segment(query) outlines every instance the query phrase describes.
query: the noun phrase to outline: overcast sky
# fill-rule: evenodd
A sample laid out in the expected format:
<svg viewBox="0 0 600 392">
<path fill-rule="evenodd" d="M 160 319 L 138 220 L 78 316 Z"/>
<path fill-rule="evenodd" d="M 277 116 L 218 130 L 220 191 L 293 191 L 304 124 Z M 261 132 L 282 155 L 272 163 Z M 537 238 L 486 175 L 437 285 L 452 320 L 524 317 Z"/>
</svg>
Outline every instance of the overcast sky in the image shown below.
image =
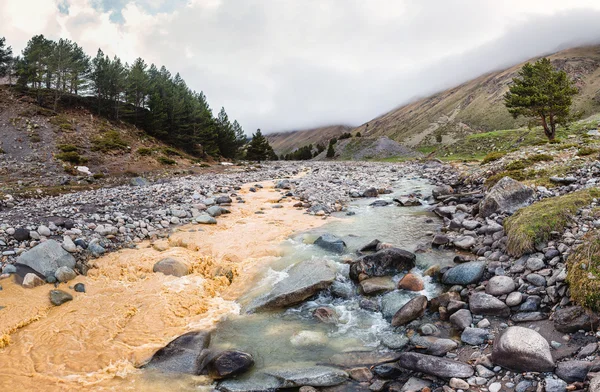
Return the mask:
<svg viewBox="0 0 600 392">
<path fill-rule="evenodd" d="M 359 125 L 412 99 L 454 86 L 477 76 L 559 48 L 600 42 L 600 0 L 236 0 L 0 0 L 0 33 L 19 54 L 31 36 L 41 33 L 52 39 L 63 37 L 75 40 L 92 56 L 99 47 L 106 53 L 130 62 L 138 56 L 150 63 L 163 64 L 174 74 L 178 71 L 192 89 L 205 92 L 215 113 L 224 105 L 231 119 L 237 119 L 248 133 L 260 128 L 267 132 L 300 129 L 333 124 Z"/>
</svg>

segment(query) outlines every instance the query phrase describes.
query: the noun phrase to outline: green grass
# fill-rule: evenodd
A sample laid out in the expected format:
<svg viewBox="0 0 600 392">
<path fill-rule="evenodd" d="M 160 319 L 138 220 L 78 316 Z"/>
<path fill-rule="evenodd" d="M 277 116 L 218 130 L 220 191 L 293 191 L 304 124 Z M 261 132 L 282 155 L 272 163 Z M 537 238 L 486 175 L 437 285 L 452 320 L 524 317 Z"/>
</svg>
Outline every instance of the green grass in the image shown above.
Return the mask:
<svg viewBox="0 0 600 392">
<path fill-rule="evenodd" d="M 67 132 L 74 131 L 75 129 L 74 125 L 72 123 L 66 116 L 62 115 L 56 115 L 58 116 L 51 117 L 49 121 L 51 124 L 56 126 L 60 129 Z"/>
<path fill-rule="evenodd" d="M 176 161 L 170 158 L 163 156 L 161 156 L 157 158 L 157 160 L 158 162 L 164 165 L 175 165 L 176 163 Z"/>
<path fill-rule="evenodd" d="M 502 152 L 491 152 L 487 154 L 486 154 L 481 163 L 482 165 L 491 162 L 495 161 L 500 159 L 506 155 L 506 153 Z"/>
<path fill-rule="evenodd" d="M 578 156 L 588 156 L 598 152 L 598 149 L 589 147 L 583 147 L 579 149 L 577 153 Z"/>
<path fill-rule="evenodd" d="M 78 151 L 78 147 L 74 145 L 70 144 L 59 144 L 57 147 L 61 152 L 66 153 L 72 152 L 76 152 Z"/>
<path fill-rule="evenodd" d="M 153 150 L 154 149 L 149 148 L 141 147 L 143 148 L 138 148 L 136 152 L 140 155 L 143 156 L 149 156 L 152 154 Z"/>
<path fill-rule="evenodd" d="M 71 163 L 72 164 L 79 165 L 87 162 L 86 158 L 81 156 L 78 152 L 74 151 L 71 151 L 67 152 L 62 152 L 58 154 L 55 155 L 56 158 L 62 161 Z"/>
<path fill-rule="evenodd" d="M 575 303 L 596 311 L 600 311 L 600 237 L 597 232 L 591 232 L 584 237 L 584 243 L 579 246 L 569 257 L 567 263 L 567 281 L 570 287 L 571 297 Z"/>
<path fill-rule="evenodd" d="M 506 219 L 504 226 L 508 237 L 507 246 L 508 252 L 513 256 L 518 257 L 526 253 L 533 252 L 536 245 L 543 243 L 549 240 L 551 231 L 562 232 L 572 216 L 576 213 L 579 208 L 590 204 L 593 198 L 600 196 L 600 190 L 592 188 L 557 197 L 550 198 L 542 200 L 519 210 L 512 216 Z"/>
<path fill-rule="evenodd" d="M 93 139 L 92 140 L 92 151 L 98 151 L 105 152 L 127 150 L 129 147 L 127 143 L 123 140 L 118 131 L 110 130 Z"/>
<path fill-rule="evenodd" d="M 180 157 L 182 156 L 181 152 L 171 147 L 164 147 L 162 150 L 165 155 L 170 156 L 176 156 Z"/>
</svg>

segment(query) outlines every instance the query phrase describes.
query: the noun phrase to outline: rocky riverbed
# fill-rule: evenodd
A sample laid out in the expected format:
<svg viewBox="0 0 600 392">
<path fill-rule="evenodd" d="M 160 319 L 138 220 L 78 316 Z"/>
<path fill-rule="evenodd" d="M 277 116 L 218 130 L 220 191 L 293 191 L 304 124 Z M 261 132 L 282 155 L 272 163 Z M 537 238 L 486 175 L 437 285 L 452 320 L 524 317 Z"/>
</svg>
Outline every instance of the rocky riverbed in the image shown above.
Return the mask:
<svg viewBox="0 0 600 392">
<path fill-rule="evenodd" d="M 593 193 L 575 206 L 574 219 L 528 247 L 516 245 L 507 223 L 528 206 L 594 189 L 599 167 L 593 163 L 557 180 L 554 188 L 526 186 L 509 178 L 501 179 L 492 189 L 483 189 L 483 178 L 464 177 L 459 169 L 433 161 L 425 163 L 390 164 L 368 163 L 273 163 L 259 167 L 232 168 L 230 173 L 216 176 L 186 177 L 155 184 L 138 179 L 129 185 L 38 200 L 6 201 L 0 216 L 0 244 L 3 278 L 15 274 L 17 284 L 39 292 L 45 290 L 53 305 L 62 308 L 88 294 L 80 292 L 93 282 L 84 277 L 105 266 L 108 252 L 125 247 L 133 254 L 144 242 L 193 243 L 179 229 L 213 231 L 245 207 L 245 225 L 262 216 L 306 217 L 314 222 L 349 219 L 370 209 L 382 210 L 380 225 L 401 233 L 403 229 L 387 222 L 397 209 L 415 209 L 415 225 L 406 225 L 405 230 L 420 233 L 407 243 L 401 237 L 368 238 L 368 231 L 356 239 L 324 232 L 306 243 L 324 253 L 318 259 L 294 260 L 264 291 L 237 301 L 258 321 L 263 313 L 284 315 L 276 320 L 281 324 L 298 322 L 309 316 L 316 324 L 295 334 L 293 343 L 322 353 L 318 363 L 298 363 L 294 366 L 264 366 L 263 355 L 228 344 L 226 330 L 237 331 L 235 322 L 216 328 L 211 346 L 209 324 L 195 323 L 207 327 L 175 340 L 151 357 L 146 347 L 131 364 L 148 368 L 145 372 L 166 371 L 168 381 L 174 372 L 209 376 L 208 384 L 220 391 L 266 391 L 297 387 L 302 391 L 537 391 L 596 390 L 594 375 L 600 368 L 596 357 L 598 316 L 571 302 L 565 262 L 586 234 L 600 225 L 594 213 L 597 203 Z M 365 351 L 353 342 L 333 353 L 322 349 L 332 337 L 327 325 L 339 325 L 339 303 L 370 313 L 367 320 L 381 320 L 381 326 Z M 237 271 L 234 264 L 249 255 L 237 250 L 217 252 L 217 257 L 234 261 L 215 275 L 233 282 L 231 300 L 255 287 L 256 264 Z M 190 263 L 180 263 L 151 255 L 142 259 L 149 269 L 169 275 L 173 285 L 190 274 Z M 22 325 L 3 332 L 4 354 L 15 354 L 14 343 L 32 326 Z M 417 178 L 429 187 L 397 192 L 407 178 Z M 304 219 L 295 228 L 285 225 L 286 236 L 309 229 Z M 150 348 L 168 343 L 170 334 L 163 334 Z M 253 195 L 272 193 L 259 204 L 252 204 Z M 210 240 L 236 241 L 224 232 Z M 10 387 L 11 375 L 3 371 L 0 381 Z M 16 301 L 0 312 L 19 312 Z M 181 323 L 172 332 L 190 330 L 190 323 Z M 248 232 L 231 223 L 229 234 Z M 253 283 L 235 287 L 239 275 Z M 436 214 L 419 220 L 420 209 Z M 47 307 L 43 317 L 49 319 L 57 313 Z M 440 262 L 455 251 L 454 263 Z M 227 310 L 212 319 L 213 324 L 228 314 Z M 192 253 L 211 244 L 198 244 Z M 192 269 L 197 271 L 203 263 L 197 261 Z M 250 226 L 261 231 L 268 226 Z M 36 325 L 35 316 L 27 324 Z M 263 260 L 262 267 L 273 261 Z"/>
</svg>

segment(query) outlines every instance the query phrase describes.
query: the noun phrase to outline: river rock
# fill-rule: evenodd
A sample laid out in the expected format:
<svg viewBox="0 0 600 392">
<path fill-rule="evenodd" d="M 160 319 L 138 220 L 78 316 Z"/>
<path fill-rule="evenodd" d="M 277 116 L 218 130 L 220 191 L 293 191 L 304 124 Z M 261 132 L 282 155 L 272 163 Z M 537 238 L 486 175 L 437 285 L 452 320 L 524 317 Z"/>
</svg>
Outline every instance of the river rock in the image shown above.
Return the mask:
<svg viewBox="0 0 600 392">
<path fill-rule="evenodd" d="M 445 272 L 442 278 L 442 283 L 450 285 L 466 285 L 476 283 L 482 279 L 485 269 L 485 262 L 476 261 L 478 262 L 469 262 L 457 265 L 451 268 Z"/>
<path fill-rule="evenodd" d="M 378 192 L 376 188 L 372 187 L 367 189 L 362 193 L 362 197 L 370 198 L 373 197 L 377 197 L 379 193 Z"/>
<path fill-rule="evenodd" d="M 596 376 L 590 381 L 589 389 L 589 392 L 600 392 L 600 375 Z"/>
<path fill-rule="evenodd" d="M 411 273 L 407 273 L 398 283 L 398 289 L 402 289 L 410 291 L 414 291 L 416 292 L 424 290 L 424 283 L 422 279 L 416 275 Z"/>
<path fill-rule="evenodd" d="M 449 339 L 441 338 L 430 336 L 425 336 L 415 335 L 410 339 L 410 343 L 414 346 L 420 351 L 426 354 L 437 356 L 443 356 L 450 351 L 454 350 L 458 347 L 458 343 L 453 340 Z"/>
<path fill-rule="evenodd" d="M 327 366 L 301 366 L 292 362 L 289 366 L 284 366 L 276 368 L 269 368 L 264 370 L 265 373 L 278 379 L 281 383 L 281 388 L 295 388 L 303 386 L 323 387 L 339 385 L 348 380 L 349 376 L 345 371 Z"/>
<path fill-rule="evenodd" d="M 323 234 L 313 243 L 317 246 L 321 248 L 332 252 L 339 253 L 343 252 L 346 246 L 345 242 L 339 238 L 331 234 Z"/>
<path fill-rule="evenodd" d="M 275 377 L 262 373 L 256 373 L 249 377 L 245 377 L 240 379 L 229 379 L 222 381 L 218 384 L 217 390 L 224 392 L 271 392 L 276 390 L 281 387 L 281 381 Z"/>
<path fill-rule="evenodd" d="M 471 295 L 469 299 L 469 306 L 472 313 L 478 315 L 487 315 L 504 317 L 508 317 L 510 314 L 510 310 L 506 304 L 495 297 L 481 292 L 476 292 Z"/>
<path fill-rule="evenodd" d="M 17 259 L 17 264 L 23 264 L 31 268 L 37 272 L 47 277 L 54 276 L 55 271 L 60 267 L 65 266 L 73 269 L 75 266 L 75 259 L 71 254 L 64 250 L 60 244 L 54 240 L 48 240 L 21 254 Z"/>
<path fill-rule="evenodd" d="M 464 330 L 461 336 L 461 341 L 467 344 L 475 346 L 482 344 L 487 340 L 488 336 L 488 332 L 484 329 L 467 327 Z"/>
<path fill-rule="evenodd" d="M 16 228 L 13 234 L 13 238 L 18 241 L 24 241 L 29 240 L 30 236 L 30 231 L 24 228 Z"/>
<path fill-rule="evenodd" d="M 485 218 L 495 213 L 504 212 L 511 214 L 515 212 L 519 209 L 526 206 L 530 203 L 534 193 L 532 189 L 509 177 L 504 177 L 494 185 L 481 202 L 479 208 L 479 215 Z"/>
<path fill-rule="evenodd" d="M 550 376 L 545 379 L 545 392 L 566 392 L 567 390 L 567 383 L 564 381 L 559 379 L 555 379 Z"/>
<path fill-rule="evenodd" d="M 207 214 L 201 214 L 194 218 L 194 219 L 196 223 L 203 224 L 216 224 L 217 222 L 217 220 L 213 217 Z"/>
<path fill-rule="evenodd" d="M 572 306 L 559 309 L 555 312 L 553 317 L 554 321 L 554 326 L 556 330 L 565 333 L 573 333 L 579 330 L 591 331 L 597 329 L 599 322 L 599 318 L 594 312 L 587 310 L 580 306 Z"/>
<path fill-rule="evenodd" d="M 153 268 L 153 272 L 158 273 L 158 272 L 162 273 L 166 275 L 172 275 L 178 277 L 184 276 L 189 274 L 189 268 L 187 264 L 179 260 L 171 258 L 165 258 L 154 264 Z"/>
<path fill-rule="evenodd" d="M 450 316 L 449 319 L 453 326 L 460 330 L 464 330 L 466 328 L 470 327 L 473 321 L 473 319 L 470 311 L 466 309 L 460 309 Z"/>
<path fill-rule="evenodd" d="M 506 299 L 506 304 L 511 307 L 514 306 L 521 304 L 523 297 L 522 293 L 516 291 L 509 294 Z"/>
<path fill-rule="evenodd" d="M 366 255 L 360 258 L 351 264 L 350 271 L 350 276 L 354 281 L 358 281 L 358 277 L 361 273 L 371 277 L 378 276 L 394 275 L 401 271 L 412 269 L 415 265 L 416 256 L 412 253 L 398 248 L 387 248 L 379 251 L 373 254 Z"/>
<path fill-rule="evenodd" d="M 555 374 L 563 380 L 569 383 L 580 381 L 585 381 L 588 374 L 592 368 L 593 363 L 592 362 L 577 360 L 571 360 L 563 362 L 559 362 L 555 370 Z"/>
<path fill-rule="evenodd" d="M 318 308 L 313 311 L 313 316 L 322 322 L 330 324 L 334 324 L 338 321 L 338 317 L 336 312 L 334 308 L 326 307 L 323 306 Z"/>
<path fill-rule="evenodd" d="M 218 354 L 208 362 L 207 369 L 209 375 L 214 379 L 221 379 L 226 378 L 244 373 L 254 365 L 254 360 L 250 354 L 235 350 L 227 350 Z"/>
<path fill-rule="evenodd" d="M 62 266 L 57 269 L 54 275 L 59 282 L 64 283 L 69 281 L 75 279 L 77 275 L 76 274 L 74 270 L 66 266 Z"/>
<path fill-rule="evenodd" d="M 175 339 L 155 353 L 150 360 L 144 367 L 155 369 L 165 372 L 183 373 L 197 375 L 201 374 L 204 369 L 204 362 L 209 353 L 207 349 L 210 343 L 210 333 L 201 331 L 193 331 L 180 336 Z"/>
<path fill-rule="evenodd" d="M 251 305 L 249 310 L 275 309 L 290 306 L 301 302 L 320 291 L 329 287 L 335 279 L 335 270 L 324 261 L 311 259 L 297 264 L 290 269 L 286 278 L 276 284 L 271 291 L 256 301 Z"/>
<path fill-rule="evenodd" d="M 366 279 L 360 282 L 361 288 L 364 294 L 369 295 L 389 291 L 395 290 L 395 284 L 391 277 L 374 277 L 372 278 Z"/>
<path fill-rule="evenodd" d="M 232 203 L 232 199 L 228 196 L 220 196 L 216 198 L 215 202 L 220 205 L 221 204 L 230 204 Z"/>
<path fill-rule="evenodd" d="M 42 279 L 34 273 L 27 273 L 24 277 L 23 279 L 22 286 L 26 288 L 32 288 L 46 284 L 45 280 Z"/>
<path fill-rule="evenodd" d="M 500 276 L 495 276 L 490 279 L 486 287 L 486 292 L 491 295 L 499 296 L 513 292 L 515 290 L 516 286 L 512 278 L 502 275 L 498 275 Z"/>
<path fill-rule="evenodd" d="M 399 355 L 398 365 L 406 369 L 424 373 L 447 379 L 454 377 L 461 378 L 467 378 L 473 376 L 474 370 L 471 366 L 465 363 L 429 355 L 412 352 L 404 352 Z"/>
<path fill-rule="evenodd" d="M 468 250 L 472 248 L 476 243 L 477 242 L 475 238 L 470 236 L 461 236 L 453 241 L 453 244 L 456 248 L 464 250 Z"/>
<path fill-rule="evenodd" d="M 420 295 L 412 299 L 396 312 L 392 319 L 392 326 L 401 326 L 406 324 L 422 316 L 427 308 L 428 301 L 426 296 Z"/>
<path fill-rule="evenodd" d="M 496 364 L 512 370 L 526 372 L 534 371 L 537 372 L 548 372 L 553 370 L 555 366 L 548 342 L 537 332 L 531 329 L 517 326 L 514 326 L 507 329 L 495 339 L 492 352 L 492 361 Z"/>
<path fill-rule="evenodd" d="M 59 306 L 73 299 L 72 295 L 68 293 L 61 290 L 51 290 L 49 294 L 50 300 L 53 305 L 58 306 Z"/>
</svg>

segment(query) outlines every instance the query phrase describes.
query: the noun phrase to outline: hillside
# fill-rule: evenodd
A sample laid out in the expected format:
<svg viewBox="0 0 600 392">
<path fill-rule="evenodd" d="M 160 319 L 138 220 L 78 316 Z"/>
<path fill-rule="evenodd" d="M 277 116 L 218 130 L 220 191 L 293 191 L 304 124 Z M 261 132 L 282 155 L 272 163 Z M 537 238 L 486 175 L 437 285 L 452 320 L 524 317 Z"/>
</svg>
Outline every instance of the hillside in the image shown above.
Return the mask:
<svg viewBox="0 0 600 392">
<path fill-rule="evenodd" d="M 309 144 L 315 145 L 321 143 L 326 146 L 330 139 L 352 130 L 353 127 L 340 125 L 321 127 L 307 130 L 273 133 L 266 135 L 269 142 L 277 154 L 286 154 L 295 150 L 296 149 Z"/>
<path fill-rule="evenodd" d="M 375 138 L 365 137 L 356 137 L 339 140 L 334 147 L 336 159 L 345 160 L 353 160 L 357 161 L 364 160 L 385 160 L 390 158 L 394 158 L 398 160 L 422 157 L 422 154 L 384 136 Z M 315 160 L 327 160 L 326 155 L 326 150 L 315 157 Z"/>
<path fill-rule="evenodd" d="M 386 136 L 410 146 L 421 146 L 452 143 L 469 134 L 495 130 L 516 128 L 526 125 L 527 121 L 523 118 L 513 119 L 504 107 L 503 97 L 512 78 L 516 76 L 523 64 L 518 64 L 508 69 L 483 75 L 454 88 L 443 91 L 429 97 L 420 99 L 391 111 L 364 124 L 354 130 L 369 136 Z M 565 50 L 548 56 L 554 66 L 567 72 L 575 81 L 581 93 L 574 99 L 574 109 L 583 112 L 585 117 L 600 111 L 600 46 L 591 46 Z"/>
<path fill-rule="evenodd" d="M 0 85 L 0 193 L 26 194 L 30 191 L 34 193 L 40 188 L 66 191 L 68 187 L 72 189 L 84 189 L 91 186 L 122 181 L 124 177 L 154 173 L 158 175 L 192 167 L 196 160 L 192 157 L 157 140 L 136 127 L 119 121 L 110 121 L 94 114 L 82 107 L 64 105 L 56 112 L 37 105 L 35 98 L 9 87 Z M 77 166 L 86 166 L 89 170 L 78 170 Z"/>
</svg>

